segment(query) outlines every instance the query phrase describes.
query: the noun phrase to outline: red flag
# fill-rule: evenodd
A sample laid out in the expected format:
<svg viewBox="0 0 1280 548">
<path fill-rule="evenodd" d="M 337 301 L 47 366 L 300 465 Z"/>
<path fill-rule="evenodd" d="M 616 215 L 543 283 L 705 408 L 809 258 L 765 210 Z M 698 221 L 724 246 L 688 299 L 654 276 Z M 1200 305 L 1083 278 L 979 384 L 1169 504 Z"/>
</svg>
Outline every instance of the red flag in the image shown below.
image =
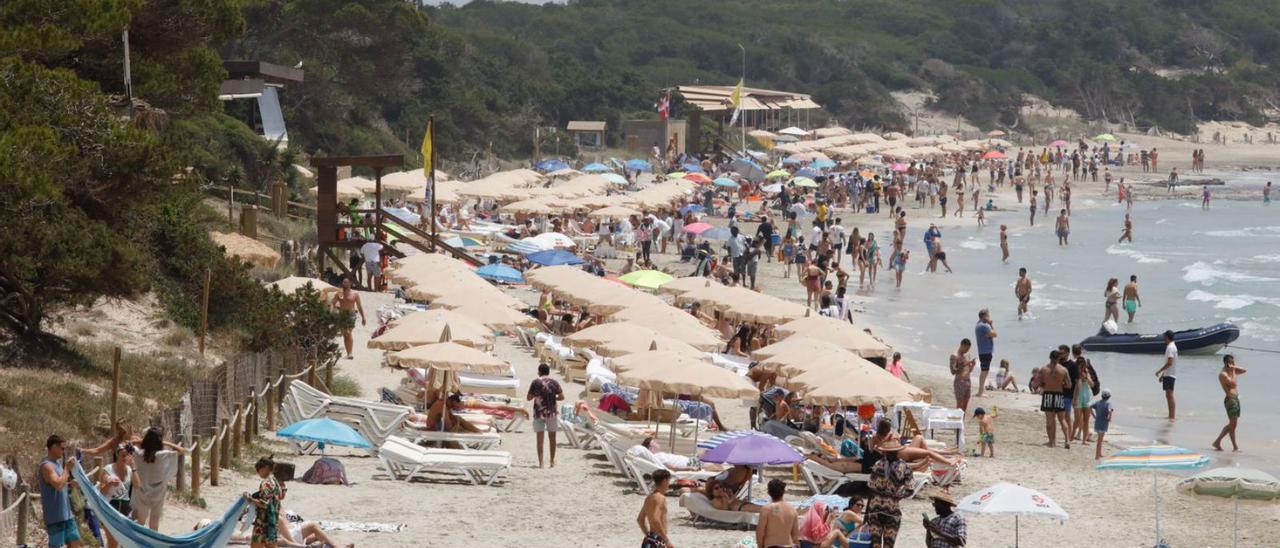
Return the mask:
<svg viewBox="0 0 1280 548">
<path fill-rule="evenodd" d="M 659 114 L 661 120 L 668 120 L 670 109 L 670 91 L 667 91 L 660 99 L 657 105 L 657 111 Z"/>
</svg>

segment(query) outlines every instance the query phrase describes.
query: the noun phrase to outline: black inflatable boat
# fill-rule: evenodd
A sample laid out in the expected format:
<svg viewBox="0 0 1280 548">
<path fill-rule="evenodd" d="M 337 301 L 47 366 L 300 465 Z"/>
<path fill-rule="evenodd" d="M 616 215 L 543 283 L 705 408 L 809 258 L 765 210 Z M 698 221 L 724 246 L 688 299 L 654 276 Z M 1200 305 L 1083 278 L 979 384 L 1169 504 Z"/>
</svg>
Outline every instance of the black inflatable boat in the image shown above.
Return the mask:
<svg viewBox="0 0 1280 548">
<path fill-rule="evenodd" d="M 1165 347 L 1163 334 L 1109 334 L 1104 331 L 1082 340 L 1083 347 L 1088 351 L 1130 353 L 1163 354 Z M 1202 328 L 1174 332 L 1174 340 L 1180 353 L 1214 353 L 1238 338 L 1240 334 L 1240 328 L 1228 322 Z"/>
</svg>

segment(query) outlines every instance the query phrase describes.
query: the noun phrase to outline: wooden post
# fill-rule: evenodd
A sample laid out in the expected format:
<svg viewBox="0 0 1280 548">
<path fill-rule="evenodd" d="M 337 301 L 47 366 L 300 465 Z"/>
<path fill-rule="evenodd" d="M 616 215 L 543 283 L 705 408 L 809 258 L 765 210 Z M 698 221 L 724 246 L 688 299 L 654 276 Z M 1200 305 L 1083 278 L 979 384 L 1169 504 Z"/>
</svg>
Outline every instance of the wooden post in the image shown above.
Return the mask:
<svg viewBox="0 0 1280 548">
<path fill-rule="evenodd" d="M 329 392 L 332 390 L 334 369 L 335 362 L 331 359 L 326 366 L 325 377 L 325 385 Z"/>
<path fill-rule="evenodd" d="M 220 452 L 219 461 L 220 467 L 230 467 L 230 457 L 231 441 L 230 439 L 232 431 L 229 424 L 229 419 L 223 418 L 221 424 L 222 428 L 220 432 L 221 436 L 219 440 L 220 442 Z"/>
<path fill-rule="evenodd" d="M 191 455 L 191 494 L 192 498 L 198 500 L 200 496 L 201 480 L 201 458 L 203 438 L 200 436 L 195 436 L 195 446 Z"/>
<path fill-rule="evenodd" d="M 218 486 L 218 479 L 219 473 L 221 445 L 217 426 L 213 427 L 209 459 L 209 477 L 211 486 Z"/>
<path fill-rule="evenodd" d="M 315 388 L 316 382 L 316 362 L 312 362 L 308 367 L 307 376 L 307 384 Z"/>
<path fill-rule="evenodd" d="M 113 429 L 118 419 L 118 401 L 120 378 L 121 349 L 118 346 L 114 348 L 113 356 L 112 377 L 112 389 L 110 403 L 110 424 Z"/>
<path fill-rule="evenodd" d="M 207 326 L 208 328 L 208 312 L 210 295 L 211 275 L 211 269 L 207 268 L 204 281 L 199 339 L 199 350 L 202 357 L 205 353 Z"/>
<path fill-rule="evenodd" d="M 228 217 L 228 221 L 230 226 L 234 227 L 235 223 L 234 218 L 235 192 L 235 188 L 231 185 L 228 185 L 229 191 Z"/>
<path fill-rule="evenodd" d="M 282 405 L 287 387 L 290 382 L 286 376 L 282 375 L 279 383 L 276 387 L 276 395 L 275 404 L 273 405 L 273 409 Z"/>
<path fill-rule="evenodd" d="M 256 419 L 256 403 L 251 395 L 245 404 L 245 415 L 243 429 L 244 443 L 246 447 L 251 443 L 254 430 L 254 422 Z"/>
<path fill-rule="evenodd" d="M 266 417 L 267 429 L 271 432 L 276 431 L 275 422 L 275 410 L 278 404 L 275 399 L 277 391 L 272 389 L 270 376 L 268 376 L 265 382 Z"/>
<path fill-rule="evenodd" d="M 234 418 L 232 422 L 232 427 L 229 433 L 231 437 L 232 445 L 232 458 L 239 459 L 241 452 L 241 438 L 240 431 L 242 423 L 242 414 L 243 404 L 237 402 L 234 412 Z"/>
<path fill-rule="evenodd" d="M 252 406 L 250 410 L 250 420 L 248 432 L 250 439 L 257 436 L 258 432 L 259 410 L 259 402 L 258 393 L 255 386 L 251 385 L 250 388 L 250 402 Z"/>
<path fill-rule="evenodd" d="M 178 452 L 177 457 L 177 468 L 175 480 L 175 493 L 182 493 L 185 489 L 186 470 L 185 467 L 186 456 L 185 452 Z M 181 445 L 185 440 L 185 435 L 182 439 Z"/>
<path fill-rule="evenodd" d="M 19 505 L 18 512 L 18 519 L 16 533 L 16 541 L 18 545 L 22 545 L 26 543 L 27 538 L 27 526 L 29 519 L 29 509 L 32 505 L 29 499 L 24 501 Z M 24 484 L 20 484 L 16 490 L 16 497 L 21 497 L 28 492 L 28 487 Z"/>
</svg>

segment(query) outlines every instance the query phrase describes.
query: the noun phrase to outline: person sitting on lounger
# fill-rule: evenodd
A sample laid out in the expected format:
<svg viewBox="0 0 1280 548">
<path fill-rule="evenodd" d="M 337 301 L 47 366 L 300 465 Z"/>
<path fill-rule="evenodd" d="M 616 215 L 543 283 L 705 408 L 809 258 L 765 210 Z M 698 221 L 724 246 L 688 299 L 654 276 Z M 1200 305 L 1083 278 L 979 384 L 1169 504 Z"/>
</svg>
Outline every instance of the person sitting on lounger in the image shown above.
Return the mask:
<svg viewBox="0 0 1280 548">
<path fill-rule="evenodd" d="M 425 421 L 424 428 L 432 430 L 456 432 L 482 433 L 482 430 L 470 422 L 460 417 L 456 413 L 462 406 L 461 394 L 453 393 L 446 399 L 438 400 L 430 406 Z M 410 414 L 410 422 L 421 422 L 421 414 Z"/>
<path fill-rule="evenodd" d="M 806 459 L 819 463 L 826 467 L 843 474 L 856 473 L 862 473 L 863 469 L 862 464 L 862 460 L 857 458 L 841 457 L 829 458 L 814 452 L 806 455 Z"/>
<path fill-rule="evenodd" d="M 646 438 L 638 445 L 629 450 L 630 454 L 647 459 L 646 452 L 650 454 L 661 464 L 669 470 L 674 472 L 683 471 L 715 471 L 724 470 L 721 466 L 708 463 L 703 463 L 696 457 L 681 455 L 662 451 L 662 447 L 655 437 L 651 436 Z"/>
<path fill-rule="evenodd" d="M 751 467 L 743 465 L 736 465 L 707 480 L 703 487 L 703 493 L 710 501 L 713 507 L 722 510 L 730 511 L 759 512 L 762 507 L 738 498 L 738 493 L 749 480 L 754 471 Z"/>
<path fill-rule="evenodd" d="M 959 462 L 958 450 L 939 451 L 928 448 L 923 436 L 917 435 L 908 442 L 899 452 L 899 458 L 910 463 L 913 469 L 917 471 L 927 470 L 931 461 L 947 466 L 955 466 Z M 863 470 L 870 470 L 872 465 L 880 458 L 880 454 L 874 449 L 889 440 L 900 440 L 900 435 L 892 429 L 892 423 L 887 419 L 882 419 L 877 425 L 876 433 L 870 439 L 868 443 L 869 450 L 865 452 L 862 460 Z"/>
</svg>

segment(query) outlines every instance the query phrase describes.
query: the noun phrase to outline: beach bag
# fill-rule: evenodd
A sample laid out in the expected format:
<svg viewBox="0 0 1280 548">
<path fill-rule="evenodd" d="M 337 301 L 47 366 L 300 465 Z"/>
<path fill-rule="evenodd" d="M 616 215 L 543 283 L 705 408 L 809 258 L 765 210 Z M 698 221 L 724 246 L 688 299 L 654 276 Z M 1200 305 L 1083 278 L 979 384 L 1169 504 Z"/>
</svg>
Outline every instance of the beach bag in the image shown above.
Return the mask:
<svg viewBox="0 0 1280 548">
<path fill-rule="evenodd" d="M 309 484 L 330 485 L 348 485 L 349 483 L 345 474 L 345 470 L 341 462 L 331 457 L 321 457 L 303 474 L 302 481 Z"/>
</svg>

